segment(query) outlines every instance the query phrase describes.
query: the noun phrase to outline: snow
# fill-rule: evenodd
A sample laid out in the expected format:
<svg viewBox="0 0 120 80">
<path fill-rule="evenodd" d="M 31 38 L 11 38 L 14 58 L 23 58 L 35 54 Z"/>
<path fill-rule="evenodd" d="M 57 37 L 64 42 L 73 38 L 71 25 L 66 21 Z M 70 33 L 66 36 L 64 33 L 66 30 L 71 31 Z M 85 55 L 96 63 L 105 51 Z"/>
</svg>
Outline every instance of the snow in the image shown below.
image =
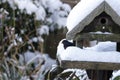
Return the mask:
<svg viewBox="0 0 120 80">
<path fill-rule="evenodd" d="M 15 10 L 16 6 L 15 8 L 14 1 L 13 0 L 11 1 L 8 0 L 8 4 L 9 3 L 11 8 L 14 10 Z"/>
<path fill-rule="evenodd" d="M 36 15 L 36 20 L 44 20 L 45 16 L 46 18 L 46 13 L 43 7 L 41 6 L 39 6 L 39 7 L 35 13 Z"/>
<path fill-rule="evenodd" d="M 71 7 L 67 4 L 63 3 L 62 8 L 63 9 L 68 12 L 72 11 L 71 10 Z"/>
<path fill-rule="evenodd" d="M 24 10 L 29 14 L 35 13 L 36 15 L 36 20 L 44 20 L 44 19 L 46 15 L 44 8 L 41 6 L 37 7 L 36 5 L 31 2 L 33 1 L 25 0 L 14 0 L 15 2 L 18 6 L 18 8 L 22 11 L 20 12 L 24 12 Z"/>
<path fill-rule="evenodd" d="M 66 13 L 62 13 L 62 11 L 60 14 L 60 10 L 58 14 L 58 12 L 54 12 L 52 16 L 51 17 L 54 22 L 54 23 L 58 24 L 58 29 L 61 29 L 62 26 L 63 28 L 66 22 L 66 18 L 62 15 L 66 15 Z"/>
<path fill-rule="evenodd" d="M 52 65 L 56 64 L 56 61 L 55 60 L 50 58 L 49 55 L 44 53 L 44 54 L 41 53 L 37 51 L 33 52 L 29 51 L 27 51 L 22 55 L 23 54 L 18 55 L 20 56 L 19 63 L 23 66 L 17 66 L 20 68 L 25 69 L 25 67 L 23 63 L 25 62 L 27 67 L 29 65 L 32 63 L 34 63 L 35 67 L 39 67 L 37 66 L 41 65 L 40 70 L 39 68 L 38 74 L 34 75 L 31 76 L 37 76 L 39 79 L 36 80 L 44 80 L 44 76 L 52 67 Z"/>
<path fill-rule="evenodd" d="M 62 39 L 59 43 L 57 47 L 57 56 L 62 53 L 63 53 L 64 49 L 65 50 L 62 43 L 64 41 L 62 40 L 66 40 L 66 39 Z M 73 40 L 69 40 L 69 42 L 73 42 Z"/>
<path fill-rule="evenodd" d="M 58 24 L 58 29 L 60 29 L 66 25 L 66 16 L 68 16 L 68 14 L 70 11 L 71 9 L 70 6 L 66 4 L 64 4 L 60 6 L 61 9 L 58 9 L 54 11 L 53 14 L 50 17 L 54 21 L 54 24 Z M 59 5 L 59 4 L 58 4 Z M 61 9 L 62 9 L 62 10 Z"/>
<path fill-rule="evenodd" d="M 33 3 L 32 1 L 29 0 L 14 0 L 13 2 L 11 2 L 11 4 L 13 6 L 14 3 L 18 6 L 18 7 L 21 10 L 21 12 L 23 12 L 26 11 L 26 13 L 31 15 L 32 13 L 35 13 L 36 18 L 35 18 L 36 20 L 44 20 L 47 14 L 46 15 L 45 8 L 48 10 L 49 13 L 52 13 L 53 15 L 52 16 L 57 19 L 57 22 L 56 23 L 59 24 L 59 22 L 60 22 L 60 26 L 64 26 L 66 21 L 65 21 L 66 20 L 66 16 L 64 21 L 64 18 L 59 19 L 60 16 L 59 15 L 62 13 L 59 13 L 60 11 L 62 11 L 61 8 L 63 9 L 63 12 L 70 12 L 71 9 L 70 6 L 66 4 L 64 4 L 60 0 L 41 0 L 41 1 L 37 1 Z M 55 15 L 54 13 L 56 13 Z M 57 16 L 59 16 L 58 18 Z M 57 16 L 56 16 L 57 13 Z M 15 2 L 13 3 L 13 2 Z M 10 1 L 9 1 L 10 2 Z M 68 15 L 68 14 L 67 14 Z M 60 21 L 61 21 L 61 22 Z M 64 23 L 64 24 L 63 24 Z"/>
<path fill-rule="evenodd" d="M 66 23 L 66 19 L 68 15 L 68 13 L 69 13 L 71 9 L 70 5 L 63 3 L 59 0 L 11 0 L 13 1 L 9 0 L 4 0 L 6 1 L 1 0 L 4 2 L 8 2 L 10 5 L 10 7 L 14 10 L 18 8 L 22 14 L 24 12 L 26 14 L 30 15 L 34 14 L 35 18 L 34 19 L 38 21 L 42 21 L 44 22 L 40 25 L 48 25 L 50 31 L 51 29 L 52 31 L 56 29 L 60 29 L 64 27 L 65 27 Z M 47 32 L 46 34 L 48 34 Z"/>
<path fill-rule="evenodd" d="M 59 43 L 57 47 L 57 56 L 61 54 L 61 52 L 62 54 L 64 50 L 65 50 L 63 46 L 64 46 L 62 43 L 63 40 L 66 40 L 64 39 L 62 39 Z"/>
<path fill-rule="evenodd" d="M 46 25 L 41 25 L 40 28 L 39 27 L 37 31 L 39 35 L 43 35 L 44 34 L 49 35 L 49 27 Z"/>
<path fill-rule="evenodd" d="M 62 2 L 59 0 L 42 0 L 43 6 L 46 8 L 48 8 L 48 11 L 52 13 L 56 10 L 57 11 L 58 10 L 59 12 L 60 8 L 61 4 L 62 6 Z"/>
<path fill-rule="evenodd" d="M 37 37 L 33 37 L 35 38 L 32 38 L 33 43 L 34 42 L 38 42 L 38 38 Z"/>
<path fill-rule="evenodd" d="M 69 47 L 65 50 L 60 53 L 57 54 L 61 59 L 62 60 L 78 61 L 90 61 L 103 62 L 107 62 L 120 63 L 120 58 L 119 60 L 120 56 L 120 53 L 116 51 L 116 43 L 112 42 L 101 42 L 97 45 L 92 47 L 82 49 L 77 47 Z"/>
<path fill-rule="evenodd" d="M 15 0 L 15 2 L 18 6 L 18 8 L 22 10 L 26 9 L 27 13 L 30 14 L 33 12 L 37 11 L 37 8 L 31 1 L 27 0 Z"/>
<path fill-rule="evenodd" d="M 117 78 L 115 77 L 120 76 L 120 70 L 115 70 L 113 73 L 113 75 L 112 80 L 114 80 L 114 78 Z"/>
<path fill-rule="evenodd" d="M 37 38 L 39 37 L 34 37 L 27 42 L 30 44 L 33 42 L 36 42 L 41 41 Z"/>
<path fill-rule="evenodd" d="M 23 56 L 25 60 L 25 62 L 27 65 L 31 63 L 34 63 L 35 65 L 36 67 L 38 63 L 42 63 L 44 60 L 43 55 L 40 53 L 36 51 L 37 52 L 32 52 L 28 51 L 26 52 L 25 52 Z M 22 61 L 22 55 L 21 57 L 20 60 L 21 58 L 20 62 L 24 63 Z"/>
<path fill-rule="evenodd" d="M 74 73 L 75 71 L 75 75 L 78 76 L 79 79 L 81 80 L 88 80 L 88 79 L 87 75 L 85 70 L 77 69 L 67 69 L 65 70 L 61 73 L 72 72 Z M 69 77 L 65 80 L 70 80 Z M 87 78 L 87 79 L 86 79 L 86 78 Z"/>
<path fill-rule="evenodd" d="M 49 28 L 52 30 L 56 29 L 56 28 L 60 29 L 65 26 L 66 22 L 66 16 L 68 16 L 69 11 L 70 13 L 71 7 L 67 4 L 62 3 L 60 0 L 41 0 L 42 5 L 47 9 L 48 9 L 48 12 L 53 14 L 49 17 L 48 17 L 50 21 L 50 24 L 52 22 L 53 23 L 51 27 Z M 53 27 L 53 25 L 56 25 L 57 23 L 58 26 Z"/>
<path fill-rule="evenodd" d="M 63 53 L 64 53 L 64 56 L 61 56 L 62 61 L 63 60 L 78 61 L 91 61 L 95 62 L 93 61 L 98 62 L 112 62 L 116 63 L 116 62 L 120 63 L 119 57 L 120 59 L 120 53 L 115 51 L 102 52 L 87 50 L 83 50 L 76 47 L 71 47 L 67 48 Z"/>
<path fill-rule="evenodd" d="M 104 32 L 98 31 L 96 32 L 89 32 L 92 34 L 113 34 L 109 32 Z"/>
<path fill-rule="evenodd" d="M 39 79 L 37 80 L 44 80 L 44 77 L 46 76 L 44 76 L 47 72 L 48 71 L 53 67 L 51 66 L 56 64 L 56 61 L 55 60 L 50 58 L 47 54 L 44 54 L 43 56 L 45 60 L 45 64 L 41 66 L 40 72 L 39 75 Z"/>
<path fill-rule="evenodd" d="M 68 29 L 68 31 L 70 31 L 80 22 L 88 15 L 92 12 L 90 11 L 93 11 L 97 6 L 101 4 L 104 0 L 81 0 L 71 11 L 67 19 L 67 21 L 66 25 Z"/>
<path fill-rule="evenodd" d="M 114 11 L 115 9 L 115 13 L 116 11 L 119 16 L 120 16 L 120 7 L 117 6 L 120 6 L 120 1 L 118 0 L 105 0 L 113 9 Z"/>
<path fill-rule="evenodd" d="M 102 52 L 105 51 L 103 52 L 110 51 L 116 51 L 116 45 L 117 47 L 116 42 L 112 42 L 108 41 L 106 42 L 100 42 L 96 45 L 92 47 L 87 47 L 83 49 L 88 50 L 89 50 Z"/>
</svg>

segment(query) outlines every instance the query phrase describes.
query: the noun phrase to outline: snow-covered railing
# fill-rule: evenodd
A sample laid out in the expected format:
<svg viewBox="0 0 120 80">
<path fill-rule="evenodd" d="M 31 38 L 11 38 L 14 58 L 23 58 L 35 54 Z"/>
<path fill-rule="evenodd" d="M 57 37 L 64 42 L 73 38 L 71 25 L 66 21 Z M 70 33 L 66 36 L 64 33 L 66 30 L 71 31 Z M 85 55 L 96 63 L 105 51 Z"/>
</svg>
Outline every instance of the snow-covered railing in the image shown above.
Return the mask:
<svg viewBox="0 0 120 80">
<path fill-rule="evenodd" d="M 60 63 L 60 66 L 64 68 L 72 68 L 87 69 L 103 70 L 118 70 L 120 67 L 120 52 L 117 52 L 116 49 L 116 43 L 114 42 L 107 42 L 109 41 L 100 43 L 97 45 L 93 47 L 90 47 L 82 49 L 77 47 L 69 47 L 61 53 L 58 54 L 58 58 Z"/>
</svg>

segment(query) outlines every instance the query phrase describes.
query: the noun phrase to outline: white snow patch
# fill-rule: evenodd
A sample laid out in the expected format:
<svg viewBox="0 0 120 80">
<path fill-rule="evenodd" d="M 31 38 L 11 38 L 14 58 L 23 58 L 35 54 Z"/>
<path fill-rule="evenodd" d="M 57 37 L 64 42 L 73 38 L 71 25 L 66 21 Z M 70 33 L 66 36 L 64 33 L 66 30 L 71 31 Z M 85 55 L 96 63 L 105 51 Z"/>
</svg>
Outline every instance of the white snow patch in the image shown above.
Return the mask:
<svg viewBox="0 0 120 80">
<path fill-rule="evenodd" d="M 62 8 L 63 9 L 67 12 L 70 12 L 71 10 L 71 9 L 70 5 L 63 3 Z"/>
<path fill-rule="evenodd" d="M 64 50 L 65 50 L 63 46 L 64 46 L 62 43 L 63 40 L 67 40 L 66 39 L 62 39 L 59 43 L 57 47 L 57 56 L 61 54 L 61 52 L 62 54 Z"/>
<path fill-rule="evenodd" d="M 26 10 L 28 14 L 32 14 L 33 12 L 37 11 L 37 6 L 36 8 L 35 3 L 34 5 L 31 1 L 27 0 L 14 0 L 15 2 L 18 6 L 18 8 L 22 10 L 23 12 L 24 8 Z"/>
<path fill-rule="evenodd" d="M 109 32 L 104 32 L 98 31 L 96 32 L 89 32 L 92 34 L 113 34 Z"/>
<path fill-rule="evenodd" d="M 103 52 L 104 50 L 104 52 L 109 51 L 116 51 L 116 45 L 117 47 L 116 42 L 113 42 L 108 41 L 104 42 L 98 42 L 98 44 L 92 47 L 83 48 L 86 50 L 90 50 Z"/>
<path fill-rule="evenodd" d="M 119 16 L 120 16 L 120 6 L 119 8 L 120 4 L 120 1 L 118 0 L 105 0 L 113 9 L 114 11 L 115 9 L 115 13 L 116 11 Z"/>
<path fill-rule="evenodd" d="M 24 60 L 26 64 L 29 65 L 30 63 L 34 63 L 35 67 L 36 66 L 40 63 L 41 64 L 44 60 L 43 55 L 40 53 L 36 51 L 37 52 L 32 52 L 28 51 L 23 54 L 25 55 L 19 55 L 20 57 L 19 61 L 22 66 L 24 64 Z"/>
<path fill-rule="evenodd" d="M 35 12 L 36 16 L 36 20 L 44 20 L 46 16 L 46 13 L 43 7 L 41 6 L 39 6 L 38 10 Z"/>
<path fill-rule="evenodd" d="M 113 70 L 113 75 L 112 80 L 113 80 L 118 76 L 120 76 L 120 70 L 115 70 L 114 72 Z"/>
<path fill-rule="evenodd" d="M 99 43 L 99 44 L 95 46 L 90 48 L 86 48 L 82 49 L 77 47 L 68 47 L 66 50 L 62 51 L 60 52 L 62 53 L 58 53 L 58 56 L 63 60 L 78 61 L 89 61 L 104 62 L 109 62 L 120 63 L 120 58 L 119 60 L 120 56 L 120 53 L 116 51 L 116 43 L 108 42 L 103 42 Z"/>
<path fill-rule="evenodd" d="M 46 1 L 42 0 L 43 3 L 46 8 L 48 8 L 48 11 L 52 13 L 55 11 L 59 11 L 62 4 L 63 3 L 59 0 L 44 0 Z"/>
<path fill-rule="evenodd" d="M 46 18 L 46 13 L 43 7 L 41 6 L 39 6 L 39 7 L 32 2 L 33 1 L 25 0 L 14 0 L 15 4 L 17 4 L 18 8 L 22 11 L 20 12 L 26 11 L 28 15 L 29 14 L 32 15 L 30 14 L 35 13 L 36 17 L 36 20 L 44 20 L 45 16 Z"/>
<path fill-rule="evenodd" d="M 44 34 L 49 35 L 49 27 L 47 25 L 43 25 L 37 30 L 39 31 L 37 31 L 39 35 L 43 35 Z"/>
<path fill-rule="evenodd" d="M 44 54 L 43 56 L 45 60 L 45 64 L 41 66 L 41 67 L 39 75 L 39 80 L 44 80 L 44 76 L 45 77 L 44 75 L 52 68 L 52 65 L 56 64 L 56 61 L 55 60 L 50 58 L 47 54 Z"/>
</svg>

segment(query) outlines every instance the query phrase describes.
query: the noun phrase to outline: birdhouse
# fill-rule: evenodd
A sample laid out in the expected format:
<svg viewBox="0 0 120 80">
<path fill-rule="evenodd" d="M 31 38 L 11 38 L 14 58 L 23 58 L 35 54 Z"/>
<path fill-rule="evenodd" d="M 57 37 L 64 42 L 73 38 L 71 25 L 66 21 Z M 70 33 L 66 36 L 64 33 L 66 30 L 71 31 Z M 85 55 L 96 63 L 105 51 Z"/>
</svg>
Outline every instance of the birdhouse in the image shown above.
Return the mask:
<svg viewBox="0 0 120 80">
<path fill-rule="evenodd" d="M 102 13 L 94 18 L 93 21 L 92 21 L 87 25 L 84 27 L 82 31 L 78 32 L 74 31 L 74 28 L 73 31 L 76 32 L 74 36 L 71 36 L 75 38 L 73 38 L 76 42 L 77 46 L 81 47 L 83 46 L 87 47 L 85 46 L 90 46 L 92 45 L 88 42 L 95 40 L 99 42 L 100 41 L 107 41 L 120 42 L 120 27 L 118 23 L 116 23 L 111 16 L 106 13 L 108 12 L 103 11 Z M 72 30 L 71 32 L 67 34 L 67 36 L 68 38 L 70 33 L 71 35 Z M 81 25 L 82 27 L 82 24 L 80 24 L 75 27 L 79 26 L 79 29 Z M 84 42 L 81 42 L 82 41 Z"/>
<path fill-rule="evenodd" d="M 119 42 L 120 40 L 120 34 L 119 36 L 120 30 L 120 15 L 119 11 L 120 9 L 116 6 L 120 6 L 120 4 L 116 1 L 118 0 L 113 1 L 109 0 L 103 0 L 99 1 L 99 0 L 95 2 L 94 0 L 93 5 L 89 4 L 88 4 L 84 6 L 82 4 L 81 5 L 82 1 L 76 6 L 75 7 L 71 12 L 69 18 L 68 16 L 67 26 L 69 31 L 68 32 L 66 36 L 67 39 L 70 39 L 75 40 L 78 46 L 82 46 L 81 41 L 85 41 L 83 42 L 89 45 L 88 46 L 91 44 L 85 42 L 94 40 L 101 41 L 108 41 Z M 75 23 L 76 19 L 74 21 L 72 17 L 73 16 L 74 18 L 74 15 L 77 19 L 77 23 L 76 21 Z M 74 12 L 77 11 L 77 13 Z M 114 4 L 115 3 L 117 4 Z"/>
<path fill-rule="evenodd" d="M 69 40 L 74 40 L 76 43 L 76 47 L 70 47 L 65 50 L 62 54 L 58 55 L 58 59 L 60 63 L 60 66 L 64 68 L 76 68 L 90 70 L 95 70 L 95 73 L 95 74 L 92 73 L 91 71 L 90 75 L 95 75 L 97 76 L 96 78 L 92 77 L 91 80 L 107 80 L 111 77 L 110 76 L 102 74 L 101 73 L 98 75 L 96 73 L 99 73 L 99 70 L 102 70 L 106 72 L 105 73 L 110 73 L 107 70 L 113 71 L 111 70 L 116 70 L 120 69 L 120 64 L 119 60 L 120 54 L 120 6 L 120 1 L 118 0 L 81 0 L 72 10 L 69 15 L 67 19 L 67 23 L 66 25 L 68 29 L 68 31 L 66 35 L 66 39 Z M 81 48 L 86 47 L 92 46 L 91 45 L 91 41 L 97 41 L 97 43 L 100 42 L 110 41 L 116 43 L 116 47 L 114 48 L 117 48 L 115 52 L 111 51 L 113 52 L 107 51 L 109 52 L 104 51 L 100 52 L 100 51 L 95 52 L 97 51 L 90 50 L 88 51 Z M 91 55 L 95 53 L 95 57 Z M 104 43 L 103 42 L 102 47 L 104 47 Z M 73 57 L 79 57 L 74 59 L 73 58 Z M 101 77 L 100 75 L 103 75 L 101 79 Z M 109 56 L 113 55 L 112 56 L 112 57 Z M 107 78 L 105 79 L 106 76 Z M 104 55 L 105 54 L 107 55 Z"/>
<path fill-rule="evenodd" d="M 104 41 L 110 41 L 118 43 L 117 46 L 117 47 L 119 46 L 120 38 L 120 4 L 119 0 L 87 0 L 83 0 L 77 4 L 72 10 L 69 15 L 67 21 L 67 25 L 68 31 L 66 35 L 66 39 L 71 40 L 77 41 L 76 42 L 76 46 L 82 48 L 84 46 L 91 46 L 90 43 L 90 41 L 94 41 L 95 40 L 99 42 Z M 62 60 L 61 62 L 61 66 L 65 68 L 74 68 L 89 69 L 106 70 L 113 70 L 120 69 L 120 64 L 118 63 L 100 62 L 92 61 L 94 62 L 88 61 L 74 61 Z M 81 55 L 81 53 L 78 54 Z"/>
</svg>

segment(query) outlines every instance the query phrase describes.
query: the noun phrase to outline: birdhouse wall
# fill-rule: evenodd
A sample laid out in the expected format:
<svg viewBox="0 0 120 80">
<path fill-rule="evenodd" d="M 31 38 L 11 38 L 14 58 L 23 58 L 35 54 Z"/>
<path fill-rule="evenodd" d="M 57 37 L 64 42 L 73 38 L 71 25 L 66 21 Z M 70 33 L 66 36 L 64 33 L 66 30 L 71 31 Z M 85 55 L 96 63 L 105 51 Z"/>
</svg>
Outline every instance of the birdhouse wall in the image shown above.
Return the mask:
<svg viewBox="0 0 120 80">
<path fill-rule="evenodd" d="M 84 47 L 82 46 L 86 47 L 90 47 L 91 45 L 89 40 L 85 39 L 83 40 L 77 40 L 76 42 L 76 46 L 82 48 Z"/>
<path fill-rule="evenodd" d="M 86 47 L 91 46 L 90 41 L 97 40 L 98 42 L 101 41 L 108 41 L 119 42 L 120 40 L 120 26 L 115 23 L 112 19 L 107 13 L 104 12 L 99 15 L 100 16 L 95 17 L 93 21 L 88 25 L 84 27 L 83 31 L 79 32 L 81 33 L 76 34 L 75 38 L 74 38 L 76 41 L 77 46 L 82 48 L 83 46 Z M 113 33 L 113 35 L 103 34 L 98 34 L 100 35 L 94 34 L 90 34 L 90 32 L 98 32 L 96 31 L 104 32 L 102 33 L 106 32 Z"/>
<path fill-rule="evenodd" d="M 94 18 L 94 19 L 89 25 L 85 26 L 85 27 L 81 33 L 95 32 L 99 31 L 104 32 L 116 33 L 119 34 L 120 32 L 120 26 L 115 23 L 112 19 L 107 13 L 104 12 L 102 13 L 98 16 Z"/>
</svg>

